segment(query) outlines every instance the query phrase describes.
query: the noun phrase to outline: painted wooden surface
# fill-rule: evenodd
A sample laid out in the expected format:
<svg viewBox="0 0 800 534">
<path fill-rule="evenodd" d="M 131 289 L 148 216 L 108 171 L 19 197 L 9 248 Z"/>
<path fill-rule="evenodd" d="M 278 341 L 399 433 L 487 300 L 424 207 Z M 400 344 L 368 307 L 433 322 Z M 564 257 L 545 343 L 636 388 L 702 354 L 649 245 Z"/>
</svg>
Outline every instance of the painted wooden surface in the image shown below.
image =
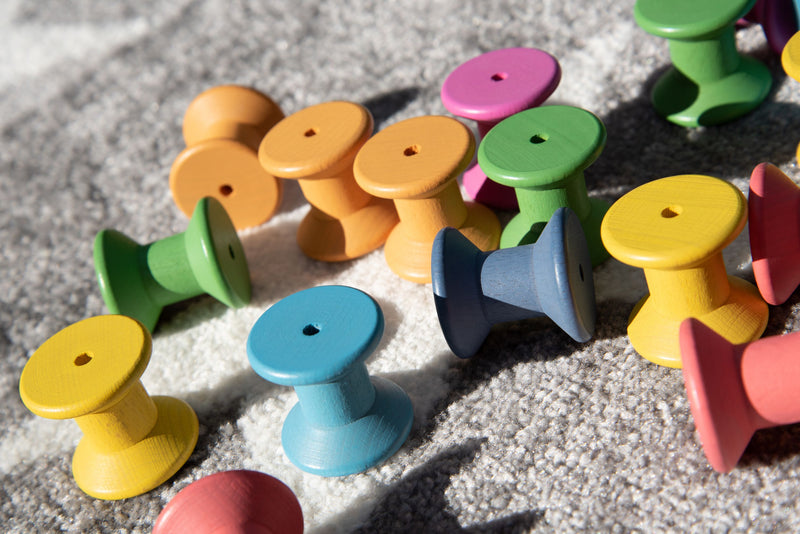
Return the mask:
<svg viewBox="0 0 800 534">
<path fill-rule="evenodd" d="M 785 73 L 796 81 L 800 81 L 800 32 L 796 32 L 789 40 L 783 50 L 781 56 L 781 63 Z M 800 161 L 800 144 L 798 144 L 796 155 L 797 160 Z M 796 1 L 800 4 L 800 0 Z"/>
<path fill-rule="evenodd" d="M 658 114 L 679 125 L 687 127 L 705 126 L 724 123 L 737 118 L 759 106 L 769 93 L 772 82 L 771 74 L 765 65 L 753 58 L 741 55 L 736 48 L 735 23 L 751 10 L 756 0 L 706 0 L 702 2 L 691 0 L 676 0 L 669 2 L 658 0 L 638 0 L 633 11 L 637 24 L 647 32 L 668 40 L 672 66 L 659 78 L 651 94 L 652 102 Z"/>
<path fill-rule="evenodd" d="M 635 350 L 650 361 L 670 367 L 681 367 L 679 328 L 684 319 L 692 317 L 700 319 L 733 343 L 744 343 L 758 338 L 764 331 L 768 317 L 767 306 L 753 285 L 740 278 L 727 275 L 721 252 L 744 228 L 747 218 L 747 203 L 741 192 L 734 186 L 722 180 L 702 175 L 679 175 L 649 182 L 629 192 L 612 205 L 602 223 L 601 234 L 606 247 L 613 256 L 624 263 L 643 269 L 650 293 L 639 301 L 629 317 L 628 335 Z"/>
<path fill-rule="evenodd" d="M 251 297 L 251 282 L 245 253 L 232 223 L 221 203 L 210 196 L 199 200 L 186 231 L 142 246 L 116 230 L 104 229 L 97 234 L 94 245 L 94 263 L 100 289 L 107 307 L 112 314 L 123 314 L 139 320 L 152 332 L 164 306 L 207 293 L 228 306 L 238 308 L 247 304 Z"/>
<path fill-rule="evenodd" d="M 706 456 L 714 470 L 727 472 L 734 468 L 755 431 L 764 428 L 800 422 L 800 396 L 797 385 L 800 381 L 800 366 L 797 359 L 800 354 L 800 332 L 768 337 L 744 344 L 733 344 L 697 319 L 687 319 L 680 327 L 680 338 L 685 384 L 696 428 Z"/>
<path fill-rule="evenodd" d="M 72 468 L 76 483 L 86 493 L 96 498 L 113 500 L 131 497 L 147 492 L 169 479 L 188 459 L 197 441 L 199 429 L 197 417 L 191 407 L 179 399 L 161 396 L 150 397 L 139 380 L 149 361 L 152 343 L 148 330 L 136 320 L 119 315 L 93 317 L 68 326 L 51 337 L 34 352 L 23 370 L 20 380 L 20 395 L 25 405 L 35 414 L 49 419 L 74 419 L 84 434 L 73 455 Z"/>
<path fill-rule="evenodd" d="M 749 210 L 749 234 L 753 271 L 757 285 L 762 296 L 769 304 L 776 305 L 784 303 L 800 284 L 800 190 L 796 184 L 777 167 L 768 163 L 761 163 L 753 170 L 750 181 L 748 202 Z"/>
<path fill-rule="evenodd" d="M 468 358 L 477 353 L 494 324 L 542 316 L 547 316 L 576 341 L 588 341 L 594 333 L 596 315 L 594 287 L 590 254 L 579 219 L 569 208 L 558 208 L 536 243 L 486 253 L 477 248 L 456 229 L 447 227 L 439 232 L 434 243 L 432 261 L 434 299 L 441 327 L 450 348 L 459 357 Z"/>
<path fill-rule="evenodd" d="M 584 170 L 596 160 L 605 146 L 606 130 L 601 120 L 588 111 L 571 106 L 558 105 L 533 108 L 516 114 L 502 121 L 486 135 L 478 150 L 478 161 L 484 171 L 493 181 L 515 188 L 521 211 L 503 229 L 500 246 L 504 248 L 534 243 L 552 215 L 559 207 L 568 207 L 578 215 L 588 241 L 593 264 L 597 265 L 609 257 L 599 236 L 600 223 L 608 207 L 606 201 L 588 196 L 584 174 Z"/>
<path fill-rule="evenodd" d="M 761 25 L 771 50 L 777 54 L 781 54 L 787 42 L 798 31 L 798 20 L 794 0 L 758 0 L 744 18 L 748 21 L 756 23 Z"/>
<path fill-rule="evenodd" d="M 374 197 L 358 187 L 353 176 L 353 162 L 358 152 L 373 132 L 374 123 L 370 111 L 358 104 L 340 101 L 333 101 L 306 108 L 284 119 L 265 136 L 259 148 L 259 161 L 268 172 L 282 178 L 297 180 L 311 208 L 299 226 L 297 236 L 299 246 L 308 257 L 324 261 L 343 261 L 359 257 L 383 245 L 398 220 L 392 201 Z"/>
<path fill-rule="evenodd" d="M 354 167 L 355 177 L 360 186 L 375 196 L 394 200 L 400 221 L 387 240 L 384 250 L 387 263 L 396 274 L 413 282 L 426 283 L 431 282 L 430 259 L 434 238 L 440 229 L 447 226 L 457 228 L 482 250 L 494 250 L 499 244 L 500 224 L 494 212 L 480 204 L 464 202 L 456 180 L 474 156 L 475 140 L 468 128 L 455 119 L 442 116 L 421 116 L 398 122 L 386 128 L 371 138 L 356 156 Z"/>
<path fill-rule="evenodd" d="M 212 196 L 222 203 L 237 229 L 257 226 L 270 219 L 280 205 L 282 194 L 282 182 L 266 172 L 259 163 L 257 153 L 262 137 L 285 116 L 278 105 L 266 95 L 252 88 L 232 85 L 212 87 L 198 95 L 188 106 L 183 121 L 183 135 L 187 148 L 181 152 L 173 162 L 169 180 L 173 199 L 181 211 L 189 218 L 200 198 Z"/>
<path fill-rule="evenodd" d="M 304 528 L 302 510 L 296 497 L 288 486 L 273 476 L 253 470 L 233 470 L 219 472 L 199 479 L 183 489 L 164 507 L 153 528 L 153 534 L 173 534 L 181 532 L 196 534 L 301 534 Z"/>
<path fill-rule="evenodd" d="M 498 122 L 513 114 L 542 104 L 555 90 L 561 78 L 561 70 L 557 60 L 545 51 L 533 48 L 518 47 L 493 50 L 471 59 L 462 64 L 447 76 L 441 90 L 441 98 L 445 108 L 456 116 L 477 121 L 478 132 L 481 138 Z M 472 166 L 464 172 L 462 180 L 465 191 L 470 198 L 486 205 L 505 210 L 518 210 L 517 199 L 513 189 L 488 179 L 477 163 L 473 162 Z"/>
<path fill-rule="evenodd" d="M 395 453 L 406 440 L 413 420 L 413 408 L 407 394 L 393 382 L 379 377 L 370 377 L 364 362 L 378 345 L 384 329 L 383 313 L 377 303 L 368 295 L 359 290 L 343 286 L 319 286 L 290 295 L 269 308 L 254 324 L 247 339 L 247 355 L 255 372 L 270 382 L 294 387 L 299 400 L 284 422 L 281 438 L 285 454 L 293 464 L 305 471 L 324 476 L 340 476 L 361 472 L 381 463 Z"/>
</svg>

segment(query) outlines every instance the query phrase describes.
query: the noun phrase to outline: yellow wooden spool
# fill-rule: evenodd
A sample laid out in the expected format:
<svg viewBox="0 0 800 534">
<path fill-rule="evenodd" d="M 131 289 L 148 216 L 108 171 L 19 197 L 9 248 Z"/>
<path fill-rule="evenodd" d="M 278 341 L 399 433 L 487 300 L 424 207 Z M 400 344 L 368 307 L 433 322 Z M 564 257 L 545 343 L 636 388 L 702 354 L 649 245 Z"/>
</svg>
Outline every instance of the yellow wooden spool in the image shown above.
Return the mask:
<svg viewBox="0 0 800 534">
<path fill-rule="evenodd" d="M 20 381 L 20 394 L 23 402 L 34 414 L 51 419 L 75 419 L 84 434 L 73 455 L 72 470 L 76 482 L 81 489 L 93 497 L 111 500 L 131 497 L 147 492 L 169 479 L 188 459 L 197 441 L 199 428 L 196 414 L 188 404 L 175 398 L 162 396 L 149 397 L 140 380 L 149 360 L 152 345 L 150 334 L 142 324 L 131 318 L 120 315 L 107 315 L 86 319 L 63 329 L 50 338 L 33 354 L 23 370 Z"/>
<path fill-rule="evenodd" d="M 734 186 L 722 180 L 702 175 L 681 175 L 661 179 L 642 185 L 620 198 L 608 211 L 601 225 L 601 239 L 611 255 L 624 263 L 643 268 L 650 293 L 639 301 L 629 318 L 628 335 L 635 350 L 650 361 L 670 367 L 680 368 L 679 328 L 684 319 L 691 317 L 697 318 L 734 344 L 749 342 L 760 337 L 767 325 L 768 309 L 755 286 L 737 277 L 727 275 L 721 251 L 743 230 L 747 217 L 747 203 L 742 193 Z"/>
</svg>

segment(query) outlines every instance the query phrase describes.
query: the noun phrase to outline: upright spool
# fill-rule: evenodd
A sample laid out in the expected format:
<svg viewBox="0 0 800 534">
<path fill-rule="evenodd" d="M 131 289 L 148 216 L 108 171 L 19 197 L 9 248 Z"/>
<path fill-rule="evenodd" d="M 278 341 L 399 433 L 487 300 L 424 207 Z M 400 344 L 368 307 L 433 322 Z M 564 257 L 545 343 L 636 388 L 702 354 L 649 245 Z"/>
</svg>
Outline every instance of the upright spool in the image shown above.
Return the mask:
<svg viewBox="0 0 800 534">
<path fill-rule="evenodd" d="M 158 486 L 170 478 L 188 459 L 197 441 L 199 430 L 198 420 L 192 408 L 183 401 L 170 397 L 148 395 L 140 380 L 149 360 L 151 349 L 151 336 L 143 324 L 126 316 L 113 315 L 88 318 L 65 328 L 48 339 L 31 357 L 23 370 L 20 381 L 20 395 L 24 404 L 35 414 L 49 419 L 74 419 L 84 433 L 73 455 L 72 468 L 75 481 L 84 492 L 99 499 L 116 500 L 140 495 Z"/>
<path fill-rule="evenodd" d="M 743 343 L 757 339 L 764 331 L 768 318 L 767 306 L 753 285 L 740 278 L 727 275 L 721 251 L 743 230 L 747 217 L 746 199 L 736 187 L 722 180 L 702 175 L 680 175 L 652 181 L 629 192 L 612 205 L 602 222 L 601 233 L 604 244 L 613 256 L 624 263 L 643 269 L 650 293 L 638 302 L 629 318 L 628 333 L 632 345 L 637 352 L 652 362 L 670 367 L 682 367 L 678 330 L 682 322 L 691 317 L 699 319 L 733 343 Z"/>
</svg>

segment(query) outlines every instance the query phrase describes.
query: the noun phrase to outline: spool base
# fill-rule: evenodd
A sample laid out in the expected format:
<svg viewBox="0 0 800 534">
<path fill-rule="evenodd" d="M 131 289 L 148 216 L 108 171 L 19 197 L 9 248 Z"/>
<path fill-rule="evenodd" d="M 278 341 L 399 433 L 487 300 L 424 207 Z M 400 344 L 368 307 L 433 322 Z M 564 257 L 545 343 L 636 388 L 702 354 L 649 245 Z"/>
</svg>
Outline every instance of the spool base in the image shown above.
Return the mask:
<svg viewBox="0 0 800 534">
<path fill-rule="evenodd" d="M 734 276 L 727 276 L 731 287 L 729 298 L 722 306 L 703 316 L 696 318 L 733 344 L 742 344 L 758 339 L 765 330 L 768 319 L 768 307 L 761 297 L 756 287 L 746 281 Z M 653 363 L 674 368 L 682 368 L 679 334 L 680 324 L 688 317 L 674 318 L 663 316 L 649 295 L 639 301 L 629 317 L 628 334 L 632 345 L 639 354 Z"/>
<path fill-rule="evenodd" d="M 401 277 L 416 283 L 431 283 L 431 258 L 434 236 L 428 241 L 420 240 L 406 232 L 402 221 L 392 232 L 386 242 L 385 249 L 386 260 L 391 270 Z M 495 213 L 484 205 L 466 202 L 467 218 L 458 230 L 481 250 L 486 251 L 497 249 L 501 230 L 500 224 Z"/>
<path fill-rule="evenodd" d="M 313 426 L 307 422 L 299 404 L 295 405 L 285 420 L 282 432 L 282 442 L 285 453 L 291 462 L 303 471 L 322 476 L 332 477 L 358 473 L 379 464 L 394 454 L 405 441 L 410 431 L 413 420 L 413 407 L 407 394 L 397 385 L 381 377 L 372 377 L 371 381 L 375 389 L 375 402 L 365 415 L 346 425 L 333 427 Z"/>
<path fill-rule="evenodd" d="M 132 446 L 122 450 L 110 452 L 97 450 L 84 438 L 78 445 L 73 455 L 72 468 L 76 483 L 84 492 L 93 497 L 106 500 L 118 500 L 143 494 L 165 482 L 180 469 L 190 456 L 197 442 L 199 431 L 198 419 L 192 408 L 182 400 L 164 396 L 152 396 L 158 412 L 156 424 L 147 436 Z"/>
<path fill-rule="evenodd" d="M 139 253 L 140 245 L 118 231 L 106 229 L 97 234 L 94 244 L 94 263 L 99 285 L 103 299 L 110 313 L 124 315 L 139 320 L 151 333 L 155 327 L 163 307 L 150 299 L 144 282 L 141 277 Z"/>
<path fill-rule="evenodd" d="M 335 219 L 313 206 L 301 222 L 297 234 L 297 241 L 304 254 L 313 259 L 329 262 L 345 261 L 363 256 L 384 244 L 389 234 L 399 221 L 392 199 L 373 198 L 369 203 L 357 211 L 342 219 Z"/>
<path fill-rule="evenodd" d="M 756 108 L 768 95 L 772 82 L 771 74 L 767 68 L 757 60 L 743 56 L 737 71 L 719 80 L 700 86 L 672 66 L 657 82 L 652 92 L 652 102 L 659 115 L 676 124 L 686 127 L 706 126 L 725 123 L 741 116 Z"/>
</svg>

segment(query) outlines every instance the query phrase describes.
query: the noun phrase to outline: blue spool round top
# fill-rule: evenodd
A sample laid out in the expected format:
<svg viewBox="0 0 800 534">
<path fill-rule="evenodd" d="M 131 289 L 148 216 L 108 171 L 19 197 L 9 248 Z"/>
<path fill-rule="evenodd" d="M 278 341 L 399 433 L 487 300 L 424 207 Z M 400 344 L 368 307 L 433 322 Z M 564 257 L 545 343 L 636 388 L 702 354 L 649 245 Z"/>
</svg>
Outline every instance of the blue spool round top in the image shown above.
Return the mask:
<svg viewBox="0 0 800 534">
<path fill-rule="evenodd" d="M 363 363 L 377 346 L 384 329 L 383 314 L 374 299 L 358 289 L 344 286 L 322 286 L 304 290 L 284 298 L 265 311 L 252 328 L 247 340 L 247 353 L 251 366 L 263 378 L 280 385 L 299 386 L 334 382 L 349 372 L 355 364 Z"/>
</svg>

